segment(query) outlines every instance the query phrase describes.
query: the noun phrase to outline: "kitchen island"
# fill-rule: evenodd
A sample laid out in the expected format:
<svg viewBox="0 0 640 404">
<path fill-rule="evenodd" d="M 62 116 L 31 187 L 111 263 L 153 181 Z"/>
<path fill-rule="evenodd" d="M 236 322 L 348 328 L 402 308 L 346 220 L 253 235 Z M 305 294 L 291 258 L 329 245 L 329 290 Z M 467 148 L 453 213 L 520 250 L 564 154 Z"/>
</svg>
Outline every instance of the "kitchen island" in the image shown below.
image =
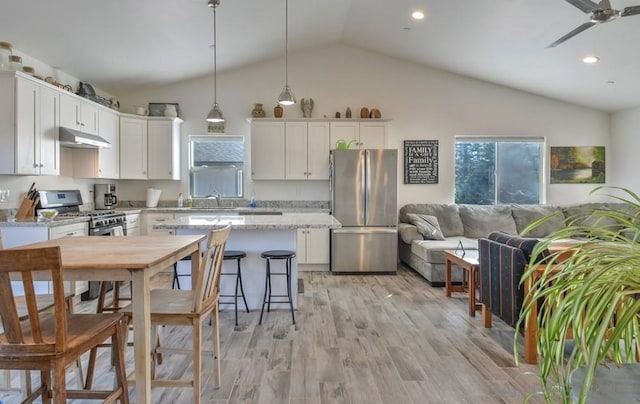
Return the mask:
<svg viewBox="0 0 640 404">
<path fill-rule="evenodd" d="M 248 256 L 242 260 L 242 278 L 246 300 L 251 310 L 260 309 L 263 297 L 265 284 L 265 262 L 260 255 L 263 251 L 276 249 L 298 251 L 297 229 L 336 229 L 342 226 L 333 216 L 324 213 L 306 214 L 287 213 L 288 214 L 277 215 L 192 214 L 153 225 L 154 229 L 172 230 L 175 235 L 194 235 L 207 234 L 210 230 L 223 227 L 230 222 L 232 230 L 226 246 L 227 250 L 244 250 Z M 235 285 L 235 277 L 223 276 L 221 280 L 221 294 L 233 296 Z M 287 291 L 283 276 L 272 279 L 273 291 L 277 294 L 281 291 Z M 234 273 L 236 269 L 236 261 L 225 261 L 223 265 L 223 273 Z M 295 308 L 297 301 L 297 282 L 293 281 L 291 286 Z M 298 265 L 295 259 L 292 265 L 292 279 L 297 279 Z M 273 271 L 284 271 L 284 265 L 281 261 L 273 264 Z M 272 308 L 288 309 L 287 304 L 272 304 Z M 223 305 L 220 309 L 233 309 L 233 305 Z M 180 281 L 182 287 L 185 279 L 181 277 Z M 243 305 L 239 302 L 239 312 Z M 185 263 L 185 270 L 189 266 Z"/>
</svg>

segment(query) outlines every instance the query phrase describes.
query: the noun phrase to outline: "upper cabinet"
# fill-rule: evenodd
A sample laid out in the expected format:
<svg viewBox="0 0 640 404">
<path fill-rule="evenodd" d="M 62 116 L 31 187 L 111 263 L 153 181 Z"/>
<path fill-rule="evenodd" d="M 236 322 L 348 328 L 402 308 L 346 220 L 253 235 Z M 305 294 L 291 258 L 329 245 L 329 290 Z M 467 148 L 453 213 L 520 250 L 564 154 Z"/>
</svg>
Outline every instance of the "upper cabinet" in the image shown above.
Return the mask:
<svg viewBox="0 0 640 404">
<path fill-rule="evenodd" d="M 374 149 L 387 147 L 387 139 L 388 125 L 386 121 L 374 120 L 367 120 L 365 121 L 335 121 L 331 122 L 331 149 L 336 148 L 336 142 L 342 140 L 349 144 L 351 149 Z"/>
<path fill-rule="evenodd" d="M 183 121 L 178 118 L 149 118 L 130 116 L 120 116 L 120 179 L 157 179 L 180 180 L 180 126 Z"/>
<path fill-rule="evenodd" d="M 314 179 L 325 180 L 329 180 L 329 149 L 330 127 L 329 122 L 307 122 L 295 121 L 285 123 L 285 179 L 295 179 L 310 180 Z"/>
<path fill-rule="evenodd" d="M 329 180 L 329 153 L 340 139 L 344 141 L 353 149 L 387 148 L 387 120 L 372 120 L 362 121 L 354 120 L 274 119 L 254 119 L 251 124 L 251 168 L 253 180 Z"/>
<path fill-rule="evenodd" d="M 148 139 L 147 134 L 147 122 L 146 118 L 130 117 L 120 116 L 120 177 L 122 179 L 147 179 L 147 143 Z"/>
<path fill-rule="evenodd" d="M 180 180 L 180 126 L 183 121 L 179 119 L 163 118 L 148 118 L 147 126 L 148 136 L 148 179 L 157 179 Z"/>
<path fill-rule="evenodd" d="M 72 94 L 68 94 L 62 93 L 60 104 L 60 126 L 78 130 L 89 134 L 98 135 L 98 113 L 99 107 L 94 103 Z"/>
<path fill-rule="evenodd" d="M 284 122 L 266 121 L 261 122 L 253 121 L 251 125 L 251 162 L 252 178 L 255 180 L 273 180 L 284 179 L 285 175 L 285 127 Z"/>
<path fill-rule="evenodd" d="M 41 175 L 58 175 L 60 170 L 60 162 L 58 136 L 58 113 L 60 100 L 58 92 L 35 79 L 21 73 L 11 72 L 1 72 L 0 77 L 0 148 L 6 151 L 0 161 L 0 174 Z"/>
<path fill-rule="evenodd" d="M 120 158 L 119 143 L 120 139 L 119 132 L 119 122 L 120 118 L 117 112 L 101 108 L 98 111 L 98 135 L 106 140 L 111 144 L 112 148 L 73 148 L 73 176 L 77 178 L 95 178 L 116 179 L 120 177 L 119 172 L 120 169 L 119 164 Z"/>
</svg>

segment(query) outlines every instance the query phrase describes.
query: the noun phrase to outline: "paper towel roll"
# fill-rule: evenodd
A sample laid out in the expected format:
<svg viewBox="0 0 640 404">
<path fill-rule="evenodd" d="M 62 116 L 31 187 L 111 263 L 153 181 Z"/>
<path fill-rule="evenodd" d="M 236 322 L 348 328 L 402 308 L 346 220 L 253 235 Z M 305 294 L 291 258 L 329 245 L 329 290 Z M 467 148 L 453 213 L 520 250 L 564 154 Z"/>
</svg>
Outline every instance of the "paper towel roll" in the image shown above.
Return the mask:
<svg viewBox="0 0 640 404">
<path fill-rule="evenodd" d="M 148 188 L 147 193 L 146 206 L 149 207 L 154 208 L 152 207 L 157 207 L 161 192 L 162 191 L 158 189 Z"/>
</svg>

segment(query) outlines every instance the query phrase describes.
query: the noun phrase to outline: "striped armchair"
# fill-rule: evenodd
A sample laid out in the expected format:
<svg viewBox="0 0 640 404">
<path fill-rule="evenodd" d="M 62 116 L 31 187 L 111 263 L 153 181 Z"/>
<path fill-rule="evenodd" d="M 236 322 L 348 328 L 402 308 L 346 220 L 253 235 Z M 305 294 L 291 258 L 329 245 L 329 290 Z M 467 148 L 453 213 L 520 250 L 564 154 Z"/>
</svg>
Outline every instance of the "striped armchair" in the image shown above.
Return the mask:
<svg viewBox="0 0 640 404">
<path fill-rule="evenodd" d="M 538 241 L 537 239 L 519 237 L 500 232 L 493 232 L 486 238 L 478 239 L 479 257 L 479 276 L 480 300 L 488 308 L 490 312 L 496 315 L 508 324 L 515 328 L 522 307 L 524 296 L 520 282 L 526 266 L 529 262 L 534 248 Z M 537 259 L 548 256 L 548 252 L 544 252 Z"/>
</svg>

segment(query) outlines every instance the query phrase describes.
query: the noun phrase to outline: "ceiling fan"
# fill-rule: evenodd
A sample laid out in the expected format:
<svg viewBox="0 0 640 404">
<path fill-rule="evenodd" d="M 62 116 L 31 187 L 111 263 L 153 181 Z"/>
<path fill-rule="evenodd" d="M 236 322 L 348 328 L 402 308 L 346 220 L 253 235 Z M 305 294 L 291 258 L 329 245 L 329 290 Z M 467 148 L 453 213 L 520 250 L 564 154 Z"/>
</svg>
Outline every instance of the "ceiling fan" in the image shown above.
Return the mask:
<svg viewBox="0 0 640 404">
<path fill-rule="evenodd" d="M 564 0 L 586 13 L 591 13 L 590 21 L 583 24 L 562 37 L 546 47 L 549 48 L 553 48 L 557 46 L 576 35 L 597 24 L 609 22 L 615 19 L 619 16 L 624 17 L 640 14 L 640 5 L 626 7 L 621 11 L 612 9 L 609 0 L 603 0 L 598 4 L 590 0 Z"/>
</svg>

